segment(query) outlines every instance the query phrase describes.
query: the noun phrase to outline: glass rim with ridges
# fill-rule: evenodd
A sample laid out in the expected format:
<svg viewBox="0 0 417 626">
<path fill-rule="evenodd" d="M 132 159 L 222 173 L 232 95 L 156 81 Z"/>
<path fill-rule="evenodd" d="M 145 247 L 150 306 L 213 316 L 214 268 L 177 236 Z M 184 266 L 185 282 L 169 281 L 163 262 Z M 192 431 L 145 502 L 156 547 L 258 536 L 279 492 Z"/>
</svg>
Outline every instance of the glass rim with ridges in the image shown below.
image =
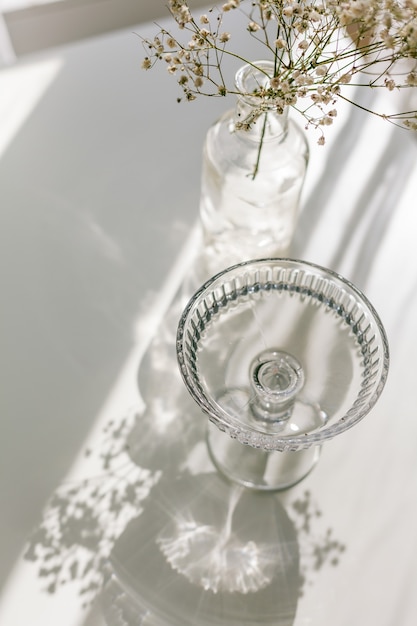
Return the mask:
<svg viewBox="0 0 417 626">
<path fill-rule="evenodd" d="M 176 342 L 178 363 L 186 388 L 202 410 L 217 427 L 242 443 L 265 450 L 296 451 L 320 444 L 349 429 L 363 419 L 376 403 L 385 385 L 389 367 L 389 348 L 385 330 L 378 314 L 369 300 L 355 285 L 335 271 L 307 261 L 287 258 L 265 258 L 238 263 L 220 272 L 205 282 L 196 292 L 187 304 L 179 321 Z M 365 358 L 377 351 L 377 359 L 364 369 L 365 375 L 360 392 L 351 407 L 335 423 L 331 420 L 317 431 L 295 435 L 260 432 L 255 427 L 244 425 L 229 414 L 210 397 L 199 382 L 196 363 L 201 333 L 231 301 L 245 296 L 250 292 L 274 290 L 279 289 L 289 292 L 303 294 L 335 312 L 352 330 Z M 225 280 L 240 278 L 239 293 L 227 292 L 224 287 Z M 279 282 L 261 280 L 261 274 L 267 276 L 268 272 L 287 277 Z M 247 282 L 250 272 L 255 272 L 259 280 Z M 204 302 L 204 315 L 197 308 Z M 370 328 L 373 334 L 367 338 Z"/>
</svg>

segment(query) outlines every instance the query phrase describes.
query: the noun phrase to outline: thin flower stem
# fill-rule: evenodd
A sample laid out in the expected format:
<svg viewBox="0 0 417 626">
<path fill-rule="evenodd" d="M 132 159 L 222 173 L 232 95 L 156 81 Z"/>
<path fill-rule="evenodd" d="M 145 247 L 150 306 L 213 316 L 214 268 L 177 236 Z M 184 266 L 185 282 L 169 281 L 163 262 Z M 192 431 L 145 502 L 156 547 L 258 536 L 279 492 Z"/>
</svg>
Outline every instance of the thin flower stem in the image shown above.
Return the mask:
<svg viewBox="0 0 417 626">
<path fill-rule="evenodd" d="M 252 175 L 252 179 L 253 181 L 256 177 L 258 173 L 260 164 L 261 154 L 262 149 L 266 131 L 267 123 L 267 113 L 264 113 L 264 118 L 262 128 L 261 135 L 257 152 L 257 157 L 256 161 Z"/>
<path fill-rule="evenodd" d="M 338 96 L 346 102 L 365 112 L 381 118 L 385 120 L 391 120 L 393 116 L 392 116 L 375 111 L 350 99 L 343 95 Z"/>
</svg>

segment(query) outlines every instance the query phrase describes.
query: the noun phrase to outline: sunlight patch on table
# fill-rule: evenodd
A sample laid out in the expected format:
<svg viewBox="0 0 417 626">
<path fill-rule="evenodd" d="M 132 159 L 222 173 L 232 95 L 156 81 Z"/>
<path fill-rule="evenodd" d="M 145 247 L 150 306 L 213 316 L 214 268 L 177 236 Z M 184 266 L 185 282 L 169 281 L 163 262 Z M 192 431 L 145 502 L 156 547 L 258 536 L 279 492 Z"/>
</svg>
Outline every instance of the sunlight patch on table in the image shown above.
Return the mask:
<svg viewBox="0 0 417 626">
<path fill-rule="evenodd" d="M 47 89 L 56 77 L 62 66 L 62 60 L 57 58 L 26 65 L 19 65 L 6 68 L 0 72 L 0 157 L 2 156 Z"/>
</svg>

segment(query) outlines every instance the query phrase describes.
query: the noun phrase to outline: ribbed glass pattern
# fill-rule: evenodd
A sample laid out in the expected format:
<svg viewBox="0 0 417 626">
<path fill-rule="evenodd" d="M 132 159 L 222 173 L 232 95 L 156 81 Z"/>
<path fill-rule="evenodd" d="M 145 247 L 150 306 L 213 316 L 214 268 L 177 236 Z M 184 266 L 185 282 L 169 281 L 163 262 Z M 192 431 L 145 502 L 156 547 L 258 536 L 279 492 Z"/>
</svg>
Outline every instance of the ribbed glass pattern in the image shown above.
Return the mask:
<svg viewBox="0 0 417 626">
<path fill-rule="evenodd" d="M 182 376 L 189 391 L 201 408 L 218 427 L 242 443 L 266 450 L 300 450 L 332 438 L 360 421 L 374 405 L 384 386 L 388 371 L 389 356 L 387 339 L 379 317 L 367 298 L 351 283 L 330 270 L 305 262 L 286 259 L 266 259 L 243 263 L 228 269 L 208 281 L 191 299 L 180 320 L 177 337 L 177 353 Z M 303 366 L 306 382 L 300 398 L 299 409 L 284 427 L 281 423 L 275 428 L 256 421 L 248 408 L 250 401 L 249 381 L 245 381 L 252 360 L 264 349 L 280 349 L 294 355 Z"/>
</svg>

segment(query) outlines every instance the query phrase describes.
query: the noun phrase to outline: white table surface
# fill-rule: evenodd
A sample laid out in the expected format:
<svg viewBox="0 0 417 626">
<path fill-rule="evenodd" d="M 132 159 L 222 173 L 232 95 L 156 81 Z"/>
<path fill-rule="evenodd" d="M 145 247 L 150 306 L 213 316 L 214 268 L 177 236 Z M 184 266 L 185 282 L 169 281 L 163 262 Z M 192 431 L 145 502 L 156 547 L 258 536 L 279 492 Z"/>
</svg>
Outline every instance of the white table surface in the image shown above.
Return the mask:
<svg viewBox="0 0 417 626">
<path fill-rule="evenodd" d="M 195 250 L 194 225 L 198 212 L 201 145 L 208 125 L 227 105 L 222 99 L 176 105 L 176 83 L 159 71 L 141 72 L 141 46 L 133 28 L 32 57 L 0 71 L 0 283 L 1 295 L 0 356 L 1 380 L 0 459 L 0 625 L 5 626 L 67 626 L 104 624 L 100 609 L 83 610 L 71 583 L 52 596 L 45 593 L 35 565 L 22 559 L 27 536 L 40 523 L 46 502 L 61 482 L 89 472 L 81 451 L 93 441 L 107 421 L 121 416 L 141 403 L 136 374 L 142 357 L 186 272 Z M 417 615 L 417 418 L 415 403 L 415 375 L 417 291 L 417 141 L 408 133 L 358 111 L 342 109 L 325 148 L 318 148 L 311 136 L 311 159 L 303 199 L 303 210 L 292 254 L 335 269 L 362 288 L 378 310 L 388 333 L 391 350 L 391 367 L 387 386 L 376 408 L 359 426 L 325 446 L 319 465 L 299 487 L 282 498 L 285 505 L 308 490 L 323 519 L 315 533 L 330 527 L 335 538 L 347 548 L 334 568 L 328 563 L 310 572 L 303 596 L 299 599 L 294 626 L 413 626 Z M 151 25 L 140 25 L 141 33 L 153 32 Z M 314 536 L 303 539 L 314 545 Z"/>
</svg>

